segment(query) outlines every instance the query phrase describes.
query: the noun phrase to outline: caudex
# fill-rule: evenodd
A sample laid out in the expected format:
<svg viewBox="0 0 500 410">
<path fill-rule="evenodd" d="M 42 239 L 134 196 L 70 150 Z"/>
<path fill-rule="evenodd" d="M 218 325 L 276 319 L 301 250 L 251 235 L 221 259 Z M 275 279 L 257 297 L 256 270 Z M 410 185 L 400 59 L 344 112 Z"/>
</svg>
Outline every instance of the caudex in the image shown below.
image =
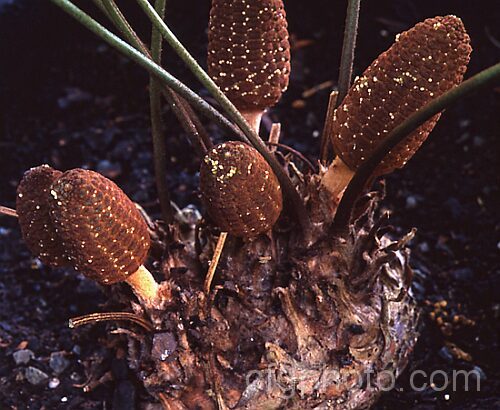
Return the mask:
<svg viewBox="0 0 500 410">
<path fill-rule="evenodd" d="M 383 386 L 355 382 L 368 371 L 377 374 L 388 369 L 399 375 L 406 365 L 418 335 L 416 328 L 418 313 L 410 291 L 412 273 L 408 264 L 409 252 L 405 246 L 414 232 L 395 242 L 383 233 L 386 217 L 376 213 L 380 192 L 369 192 L 375 178 L 404 166 L 430 134 L 443 109 L 476 90 L 493 85 L 500 77 L 500 63 L 462 82 L 471 51 L 470 40 L 459 17 L 451 16 L 429 18 L 405 32 L 350 85 L 359 1 L 350 1 L 339 83 L 347 90 L 338 102 L 332 94 L 321 147 L 331 146 L 337 157 L 331 160 L 323 148 L 318 173 L 300 165 L 301 159 L 276 151 L 278 126 L 273 127 L 269 148 L 257 133 L 263 112 L 278 102 L 290 79 L 290 47 L 283 1 L 213 0 L 209 23 L 208 74 L 204 72 L 164 22 L 165 1 L 157 0 L 154 7 L 146 0 L 137 0 L 153 24 L 151 50 L 139 38 L 113 0 L 94 0 L 125 40 L 118 37 L 67 0 L 51 0 L 104 40 L 151 73 L 151 107 L 157 183 L 165 226 L 164 236 L 169 250 L 162 261 L 158 284 L 144 266 L 151 242 L 148 227 L 137 207 L 113 182 L 92 171 L 77 169 L 61 172 L 44 165 L 27 171 L 18 187 L 17 212 L 24 239 L 34 255 L 50 266 L 71 266 L 105 286 L 124 281 L 132 287 L 138 299 L 131 312 L 96 314 L 71 323 L 84 324 L 106 320 L 129 320 L 142 325 L 146 337 L 128 341 L 141 347 L 127 353 L 146 388 L 167 409 L 367 408 L 378 396 Z M 201 153 L 200 190 L 206 218 L 186 227 L 170 208 L 170 199 L 163 183 L 165 146 L 162 140 L 159 107 L 162 94 L 170 105 L 180 100 L 181 109 L 174 111 Z M 226 117 L 160 66 L 162 36 L 221 105 Z M 213 147 L 197 115 L 207 116 L 229 132 L 228 141 Z M 158 357 L 166 339 L 171 347 Z M 114 288 L 115 295 L 120 295 L 124 288 Z"/>
</svg>

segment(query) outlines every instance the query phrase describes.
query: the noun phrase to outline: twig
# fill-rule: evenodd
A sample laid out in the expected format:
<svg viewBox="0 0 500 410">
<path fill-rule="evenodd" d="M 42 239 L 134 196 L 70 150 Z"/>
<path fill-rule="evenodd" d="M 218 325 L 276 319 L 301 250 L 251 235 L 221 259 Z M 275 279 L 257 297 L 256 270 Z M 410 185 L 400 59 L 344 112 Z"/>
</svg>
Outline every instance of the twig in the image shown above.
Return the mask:
<svg viewBox="0 0 500 410">
<path fill-rule="evenodd" d="M 302 98 L 306 99 L 311 97 L 317 93 L 325 89 L 330 88 L 335 84 L 332 80 L 327 80 L 308 89 L 302 92 L 301 97 L 302 95 Z"/>
<path fill-rule="evenodd" d="M 311 170 L 314 174 L 317 171 L 311 161 L 308 160 L 303 154 L 291 147 L 287 145 L 280 143 L 276 143 L 267 141 L 266 144 L 277 147 L 289 152 L 294 155 L 306 164 Z"/>
<path fill-rule="evenodd" d="M 135 314 L 126 312 L 106 312 L 104 313 L 94 313 L 73 318 L 70 319 L 68 325 L 71 328 L 76 328 L 84 325 L 96 323 L 106 321 L 129 321 L 139 325 L 149 332 L 154 331 L 154 327 L 150 322 L 139 316 Z"/>
<path fill-rule="evenodd" d="M 16 210 L 4 206 L 0 206 L 0 214 L 3 215 L 4 215 L 17 218 L 18 216 Z"/>
<path fill-rule="evenodd" d="M 295 212 L 304 231 L 308 231 L 310 227 L 310 223 L 306 208 L 301 198 L 295 189 L 290 179 L 286 174 L 281 166 L 268 149 L 252 127 L 216 84 L 191 55 L 165 23 L 158 15 L 148 0 L 136 0 L 165 39 L 193 73 L 207 89 L 227 113 L 232 120 L 239 126 L 249 141 L 264 157 L 272 168 L 281 183 L 284 192 L 288 197 Z"/>
<path fill-rule="evenodd" d="M 331 228 L 333 234 L 340 236 L 345 236 L 348 232 L 348 227 L 353 209 L 356 201 L 379 164 L 392 149 L 412 132 L 429 119 L 457 101 L 462 100 L 471 94 L 500 82 L 500 63 L 499 63 L 484 70 L 433 100 L 409 117 L 398 126 L 391 131 L 375 150 L 371 156 L 361 164 L 348 185 L 337 209 Z"/>
<path fill-rule="evenodd" d="M 68 0 L 50 0 L 56 5 L 62 9 L 111 46 L 144 68 L 150 73 L 154 74 L 163 82 L 187 100 L 195 109 L 208 118 L 231 132 L 240 136 L 242 135 L 241 131 L 209 104 L 193 91 L 180 81 L 168 72 L 112 33 L 99 23 Z"/>
<path fill-rule="evenodd" d="M 268 145 L 272 146 L 271 147 L 269 151 L 273 153 L 276 149 L 276 145 L 275 144 L 279 143 L 280 136 L 281 130 L 281 124 L 279 123 L 273 123 L 271 127 L 270 133 L 268 139 Z"/>
<path fill-rule="evenodd" d="M 209 267 L 204 284 L 204 290 L 206 295 L 209 295 L 212 281 L 219 261 L 220 259 L 227 236 L 227 232 L 221 232 L 216 245 L 212 259 L 210 263 Z"/>
<path fill-rule="evenodd" d="M 354 57 L 354 53 L 356 45 L 356 41 L 358 25 L 360 4 L 361 0 L 349 0 L 348 2 L 346 18 L 344 35 L 341 59 L 339 77 L 339 83 L 338 88 L 339 94 L 337 100 L 337 106 L 341 104 L 346 95 L 351 84 Z"/>
<path fill-rule="evenodd" d="M 154 75 L 150 75 L 150 104 L 151 126 L 153 142 L 154 165 L 156 186 L 160 204 L 163 220 L 168 225 L 172 223 L 173 219 L 172 207 L 170 205 L 170 196 L 167 185 L 166 176 L 166 142 L 163 134 L 164 126 L 161 115 L 161 83 Z M 162 38 L 159 32 L 153 26 L 151 38 L 151 55 L 154 62 L 161 65 L 162 43 Z M 155 9 L 163 19 L 165 11 L 165 0 L 156 0 Z"/>
<path fill-rule="evenodd" d="M 328 160 L 329 150 L 331 138 L 331 126 L 333 121 L 335 110 L 337 106 L 338 96 L 339 95 L 338 91 L 332 91 L 329 97 L 329 101 L 325 117 L 324 126 L 321 138 L 320 149 L 320 161 L 325 164 Z"/>
</svg>

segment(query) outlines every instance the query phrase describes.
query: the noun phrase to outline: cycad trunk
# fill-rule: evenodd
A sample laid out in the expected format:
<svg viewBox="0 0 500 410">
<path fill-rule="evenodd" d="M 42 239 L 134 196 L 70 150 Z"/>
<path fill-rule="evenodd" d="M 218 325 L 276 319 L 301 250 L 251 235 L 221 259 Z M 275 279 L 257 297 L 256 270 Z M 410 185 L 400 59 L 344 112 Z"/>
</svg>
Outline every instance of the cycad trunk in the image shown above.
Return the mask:
<svg viewBox="0 0 500 410">
<path fill-rule="evenodd" d="M 328 408 L 351 409 L 368 407 L 405 367 L 417 337 L 416 329 L 417 313 L 409 288 L 413 272 L 408 265 L 409 252 L 404 246 L 413 233 L 395 243 L 384 236 L 382 221 L 374 217 L 381 195 L 375 192 L 369 195 L 346 240 L 329 236 L 326 221 L 331 221 L 334 209 L 324 204 L 334 203 L 320 187 L 320 176 L 314 176 L 301 186 L 315 221 L 314 244 L 305 244 L 298 228 L 290 221 L 278 225 L 272 236 L 262 236 L 250 242 L 233 239 L 226 244 L 211 295 L 207 298 L 203 292 L 204 275 L 215 244 L 215 236 L 207 229 L 187 230 L 179 226 L 174 227 L 180 246 L 173 246 L 168 260 L 164 261 L 164 271 L 169 281 L 162 286 L 175 297 L 150 316 L 159 330 L 155 335 L 147 335 L 142 342 L 130 339 L 130 362 L 151 394 L 162 397 L 165 408 L 175 409 L 324 409 Z"/>
</svg>

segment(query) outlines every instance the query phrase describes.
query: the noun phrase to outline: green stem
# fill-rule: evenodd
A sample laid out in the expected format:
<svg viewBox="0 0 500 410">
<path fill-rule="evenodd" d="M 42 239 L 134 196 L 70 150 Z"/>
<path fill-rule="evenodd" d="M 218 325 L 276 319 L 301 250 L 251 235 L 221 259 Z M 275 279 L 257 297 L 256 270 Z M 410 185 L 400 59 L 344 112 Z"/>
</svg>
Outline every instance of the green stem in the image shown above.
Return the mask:
<svg viewBox="0 0 500 410">
<path fill-rule="evenodd" d="M 336 105 L 339 106 L 347 94 L 351 84 L 352 75 L 353 69 L 354 53 L 356 45 L 356 39 L 357 35 L 360 5 L 361 0 L 349 0 L 348 2 L 345 26 L 339 76 L 338 95 Z"/>
<path fill-rule="evenodd" d="M 167 86 L 163 86 L 162 92 L 170 107 L 186 133 L 192 145 L 196 148 L 200 155 L 204 155 L 207 147 L 211 147 L 212 143 L 203 126 L 196 115 L 190 108 L 186 101 L 184 100 Z M 153 59 L 150 51 L 133 29 L 119 8 L 114 0 L 93 0 L 103 11 L 124 36 L 127 41 L 138 50 L 150 59 Z"/>
<path fill-rule="evenodd" d="M 346 189 L 336 212 L 332 226 L 332 233 L 338 236 L 347 236 L 352 212 L 356 201 L 379 164 L 391 150 L 411 133 L 429 119 L 457 101 L 462 100 L 467 96 L 484 88 L 491 86 L 496 83 L 500 83 L 500 62 L 490 68 L 486 69 L 467 80 L 458 86 L 448 91 L 432 101 L 413 114 L 391 131 L 388 135 L 380 144 L 369 158 L 363 162 L 356 172 Z"/>
<path fill-rule="evenodd" d="M 302 200 L 288 177 L 279 163 L 269 151 L 261 139 L 236 108 L 209 76 L 191 55 L 165 23 L 158 15 L 148 0 L 136 0 L 148 16 L 153 24 L 161 33 L 164 38 L 185 63 L 192 72 L 207 89 L 227 113 L 232 120 L 239 126 L 253 146 L 261 153 L 272 168 L 281 183 L 285 195 L 287 195 L 303 229 L 308 231 L 310 223 L 306 209 Z"/>
<path fill-rule="evenodd" d="M 164 222 L 169 225 L 173 220 L 173 212 L 170 203 L 170 198 L 166 178 L 166 140 L 163 134 L 164 126 L 161 115 L 161 84 L 155 76 L 151 74 L 150 79 L 150 105 L 151 125 L 153 142 L 155 177 L 157 190 Z M 160 33 L 153 26 L 151 38 L 151 55 L 154 62 L 161 66 L 162 42 L 162 38 Z M 159 15 L 163 18 L 165 13 L 165 0 L 156 0 L 155 8 Z"/>
<path fill-rule="evenodd" d="M 237 135 L 241 135 L 240 130 L 236 127 L 203 99 L 172 75 L 128 44 L 112 33 L 68 0 L 50 0 L 55 4 L 107 43 L 144 68 L 150 73 L 155 75 L 165 84 L 171 88 L 183 97 L 198 111 L 213 121 Z"/>
</svg>

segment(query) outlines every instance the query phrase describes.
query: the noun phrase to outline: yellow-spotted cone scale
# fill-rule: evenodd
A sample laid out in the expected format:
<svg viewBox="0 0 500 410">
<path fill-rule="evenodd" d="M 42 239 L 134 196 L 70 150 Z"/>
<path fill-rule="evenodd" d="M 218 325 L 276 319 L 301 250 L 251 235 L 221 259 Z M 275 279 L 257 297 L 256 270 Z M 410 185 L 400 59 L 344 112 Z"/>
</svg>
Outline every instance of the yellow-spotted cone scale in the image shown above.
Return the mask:
<svg viewBox="0 0 500 410">
<path fill-rule="evenodd" d="M 63 173 L 54 169 L 47 165 L 42 165 L 26 171 L 17 189 L 16 206 L 21 231 L 25 242 L 32 253 L 36 256 L 44 263 L 54 267 L 68 265 L 69 263 L 61 241 L 52 223 L 49 211 L 48 195 L 51 184 Z"/>
<path fill-rule="evenodd" d="M 88 277 L 103 284 L 111 284 L 123 281 L 129 283 L 137 295 L 145 301 L 150 301 L 156 296 L 158 285 L 143 265 L 147 257 L 150 241 L 147 225 L 135 205 L 115 183 L 96 172 L 82 169 L 74 169 L 66 172 L 52 183 L 50 190 L 49 201 L 51 218 L 58 234 L 63 241 L 68 256 L 74 267 Z"/>
<path fill-rule="evenodd" d="M 282 193 L 278 180 L 269 165 L 257 150 L 246 144 L 239 142 L 227 142 L 218 145 L 208 152 L 201 164 L 200 177 L 200 188 L 203 200 L 209 214 L 218 227 L 223 231 L 239 237 L 254 237 L 271 229 L 280 215 L 282 208 Z"/>
<path fill-rule="evenodd" d="M 212 0 L 208 36 L 208 73 L 227 96 L 242 113 L 256 130 L 263 111 L 277 103 L 288 86 L 290 71 L 290 48 L 285 9 L 282 0 Z"/>
<path fill-rule="evenodd" d="M 432 100 L 460 83 L 466 70 L 471 51 L 470 40 L 461 21 L 458 17 L 450 15 L 442 17 L 429 18 L 397 36 L 396 41 L 390 48 L 379 56 L 354 83 L 343 102 L 335 112 L 331 133 L 332 142 L 336 153 L 351 170 L 355 170 L 373 151 L 385 136 L 405 119 Z M 425 140 L 439 119 L 439 113 L 417 129 L 393 149 L 376 170 L 377 175 L 389 173 L 395 169 L 403 167 Z"/>
</svg>

